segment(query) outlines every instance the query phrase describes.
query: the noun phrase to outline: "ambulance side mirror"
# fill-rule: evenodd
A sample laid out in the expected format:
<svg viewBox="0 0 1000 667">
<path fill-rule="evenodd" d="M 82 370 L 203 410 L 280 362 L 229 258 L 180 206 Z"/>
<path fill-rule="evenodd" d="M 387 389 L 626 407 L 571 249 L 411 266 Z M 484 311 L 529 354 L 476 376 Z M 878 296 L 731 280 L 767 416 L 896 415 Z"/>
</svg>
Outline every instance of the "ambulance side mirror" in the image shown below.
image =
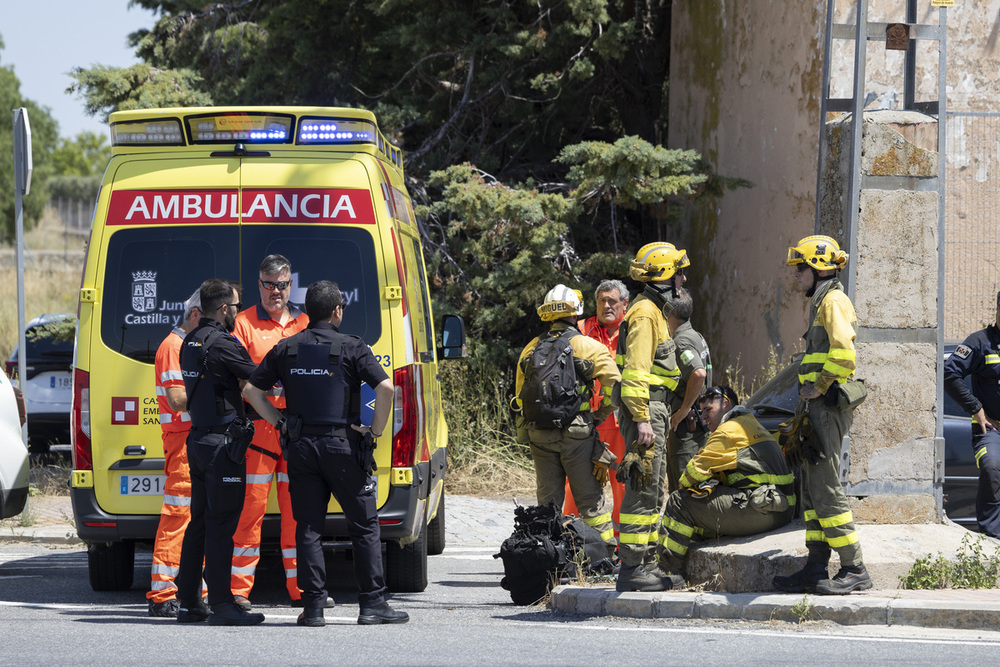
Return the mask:
<svg viewBox="0 0 1000 667">
<path fill-rule="evenodd" d="M 465 358 L 469 355 L 465 340 L 465 333 L 464 320 L 459 316 L 450 314 L 443 316 L 441 329 L 442 333 L 442 345 L 438 350 L 438 357 L 441 359 L 456 359 Z"/>
</svg>

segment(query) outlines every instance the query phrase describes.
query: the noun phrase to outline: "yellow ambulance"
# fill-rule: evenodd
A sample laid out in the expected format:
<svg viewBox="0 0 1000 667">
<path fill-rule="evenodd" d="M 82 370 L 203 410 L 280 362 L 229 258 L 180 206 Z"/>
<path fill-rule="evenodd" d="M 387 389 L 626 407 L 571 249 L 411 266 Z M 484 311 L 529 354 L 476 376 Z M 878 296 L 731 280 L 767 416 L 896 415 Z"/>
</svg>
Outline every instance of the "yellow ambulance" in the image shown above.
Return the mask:
<svg viewBox="0 0 1000 667">
<path fill-rule="evenodd" d="M 307 285 L 321 279 L 337 281 L 348 303 L 342 331 L 364 338 L 395 384 L 392 430 L 379 439 L 377 448 L 379 521 L 386 546 L 386 579 L 391 591 L 422 591 L 427 584 L 427 555 L 444 551 L 444 478 L 448 435 L 437 372 L 438 360 L 465 356 L 465 324 L 455 315 L 443 317 L 443 346 L 437 346 L 418 227 L 405 185 L 401 151 L 386 140 L 371 112 L 348 108 L 222 107 L 124 111 L 111 114 L 112 157 L 99 193 L 81 286 L 73 384 L 71 495 L 78 534 L 87 542 L 90 580 L 94 590 L 125 590 L 133 584 L 135 542 L 152 540 L 156 534 L 165 476 L 152 363 L 159 344 L 183 316 L 184 301 L 208 277 L 231 278 L 247 285 L 244 300 L 253 300 L 259 262 L 268 254 L 281 253 L 293 263 L 291 302 L 302 305 Z M 323 543 L 349 548 L 346 521 L 336 503 L 331 501 Z M 273 488 L 262 532 L 264 543 L 277 544 L 279 516 Z M 362 421 L 370 420 L 374 391 L 364 386 Z"/>
</svg>

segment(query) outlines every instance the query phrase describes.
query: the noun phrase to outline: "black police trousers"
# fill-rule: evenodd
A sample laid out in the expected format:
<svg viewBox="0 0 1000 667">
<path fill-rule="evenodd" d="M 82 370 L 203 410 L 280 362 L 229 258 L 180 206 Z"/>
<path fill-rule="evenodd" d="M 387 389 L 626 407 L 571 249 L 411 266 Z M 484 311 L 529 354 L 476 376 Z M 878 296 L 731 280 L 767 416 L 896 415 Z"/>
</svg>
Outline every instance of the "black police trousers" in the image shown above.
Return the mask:
<svg viewBox="0 0 1000 667">
<path fill-rule="evenodd" d="M 204 559 L 204 579 L 208 589 L 208 604 L 213 605 L 232 601 L 231 580 L 233 549 L 233 536 L 237 527 L 245 498 L 245 461 L 239 464 L 232 462 L 226 450 L 227 435 L 194 428 L 189 433 L 186 444 L 191 476 L 191 518 L 183 538 L 179 570 L 175 582 L 178 588 L 178 600 L 186 604 L 201 598 L 202 564 Z"/>
<path fill-rule="evenodd" d="M 329 435 L 306 435 L 289 445 L 288 457 L 289 490 L 294 518 L 296 522 L 297 580 L 305 608 L 322 608 L 327 598 L 325 560 L 321 541 L 331 492 L 340 505 L 347 520 L 349 534 L 353 548 L 353 559 L 358 586 L 360 606 L 372 606 L 383 602 L 387 591 L 384 579 L 379 525 L 376 507 L 377 497 L 376 478 L 368 476 L 361 470 L 355 450 L 342 438 Z"/>
<path fill-rule="evenodd" d="M 977 522 L 981 532 L 991 537 L 1000 538 L 1000 431 L 989 430 L 984 433 L 976 433 L 977 425 L 973 424 L 972 445 L 977 466 L 980 471 L 976 506 Z"/>
</svg>

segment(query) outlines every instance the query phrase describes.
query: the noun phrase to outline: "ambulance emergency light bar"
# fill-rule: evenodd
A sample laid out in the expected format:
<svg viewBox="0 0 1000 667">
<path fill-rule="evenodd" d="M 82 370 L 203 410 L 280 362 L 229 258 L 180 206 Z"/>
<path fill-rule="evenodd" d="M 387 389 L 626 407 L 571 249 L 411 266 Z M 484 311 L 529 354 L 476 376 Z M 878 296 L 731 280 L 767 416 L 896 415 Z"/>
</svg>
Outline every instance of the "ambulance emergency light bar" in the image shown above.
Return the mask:
<svg viewBox="0 0 1000 667">
<path fill-rule="evenodd" d="M 247 111 L 235 112 L 221 111 L 217 113 L 199 114 L 174 118 L 169 117 L 132 120 L 113 123 L 111 127 L 112 146 L 137 146 L 146 145 L 177 146 L 207 144 L 224 144 L 236 142 L 248 144 L 288 144 L 294 139 L 297 145 L 326 145 L 367 144 L 378 146 L 379 150 L 389 156 L 399 152 L 386 143 L 371 120 L 336 117 L 302 116 L 297 122 L 292 114 Z"/>
<path fill-rule="evenodd" d="M 185 134 L 189 145 L 206 144 L 223 144 L 235 142 L 254 144 L 269 143 L 273 144 L 290 143 L 295 116 L 284 114 L 245 112 L 220 113 L 185 116 L 183 122 L 179 119 L 165 118 L 120 122 L 111 125 L 112 146 L 164 145 L 169 146 L 185 146 Z"/>
<path fill-rule="evenodd" d="M 302 117 L 299 122 L 296 144 L 350 144 L 359 143 L 376 144 L 376 129 L 374 124 L 369 121 L 357 119 L 310 117 Z"/>
</svg>

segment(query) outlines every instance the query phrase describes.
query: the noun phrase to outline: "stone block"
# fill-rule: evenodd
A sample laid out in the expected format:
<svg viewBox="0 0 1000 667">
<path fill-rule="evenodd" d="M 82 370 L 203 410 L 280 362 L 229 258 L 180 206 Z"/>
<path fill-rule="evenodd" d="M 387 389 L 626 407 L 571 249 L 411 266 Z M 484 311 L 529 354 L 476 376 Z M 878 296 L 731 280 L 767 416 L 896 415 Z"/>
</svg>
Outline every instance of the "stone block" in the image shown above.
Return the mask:
<svg viewBox="0 0 1000 667">
<path fill-rule="evenodd" d="M 864 174 L 883 176 L 937 177 L 938 163 L 938 153 L 934 148 L 937 142 L 937 123 L 933 118 L 917 112 L 886 110 L 868 112 L 864 114 L 862 142 L 861 169 Z"/>
<path fill-rule="evenodd" d="M 855 305 L 860 326 L 874 328 L 935 328 L 937 323 L 938 238 L 937 229 L 938 196 L 936 192 L 867 189 L 861 191 L 857 253 L 851 260 L 857 263 Z"/>
<path fill-rule="evenodd" d="M 577 591 L 575 597 L 575 613 L 584 615 L 595 616 L 601 616 L 605 614 L 605 602 L 612 593 L 611 590 L 604 588 L 582 588 Z"/>
<path fill-rule="evenodd" d="M 852 499 L 851 506 L 854 517 L 857 522 L 861 522 L 881 524 L 920 524 L 937 521 L 937 509 L 935 497 L 930 493 L 924 494 L 890 494 L 870 495 L 863 498 Z"/>
<path fill-rule="evenodd" d="M 888 611 L 888 621 L 890 625 L 909 625 L 929 627 L 946 627 L 956 629 L 996 629 L 1000 624 L 1000 610 L 994 602 L 982 602 L 963 599 L 959 609 L 953 600 L 897 599 L 891 601 Z"/>
<path fill-rule="evenodd" d="M 656 596 L 653 605 L 653 613 L 655 618 L 678 618 L 689 619 L 695 617 L 696 600 L 696 596 L 690 593 L 676 593 L 672 594 L 663 594 Z"/>
<path fill-rule="evenodd" d="M 639 618 L 654 618 L 654 609 L 653 598 L 649 593 L 627 592 L 625 593 L 610 593 L 605 601 L 605 609 L 607 614 L 614 616 L 625 616 Z"/>
<path fill-rule="evenodd" d="M 695 606 L 695 617 L 702 619 L 714 618 L 719 619 L 739 619 L 743 617 L 745 606 L 756 597 L 746 594 L 728 594 L 707 593 L 698 595 Z"/>
</svg>

